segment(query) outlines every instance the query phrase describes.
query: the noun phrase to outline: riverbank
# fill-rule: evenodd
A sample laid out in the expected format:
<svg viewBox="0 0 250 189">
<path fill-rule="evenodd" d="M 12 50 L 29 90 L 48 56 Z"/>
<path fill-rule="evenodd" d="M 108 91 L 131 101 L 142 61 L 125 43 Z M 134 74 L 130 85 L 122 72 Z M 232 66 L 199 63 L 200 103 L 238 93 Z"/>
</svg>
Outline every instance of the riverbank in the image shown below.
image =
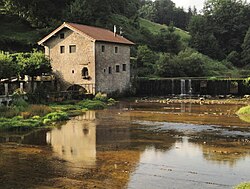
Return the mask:
<svg viewBox="0 0 250 189">
<path fill-rule="evenodd" d="M 112 105 L 115 103 L 114 99 L 110 99 L 103 97 L 99 95 L 94 98 L 93 100 L 87 99 L 80 101 L 68 101 L 57 103 L 52 103 L 44 105 L 40 104 L 38 105 L 32 104 L 28 104 L 24 99 L 18 99 L 13 102 L 12 106 L 8 107 L 2 106 L 0 108 L 0 130 L 25 130 L 35 128 L 50 126 L 56 125 L 56 123 L 68 120 L 72 117 L 80 115 L 89 110 L 103 109 L 110 105 Z"/>
</svg>

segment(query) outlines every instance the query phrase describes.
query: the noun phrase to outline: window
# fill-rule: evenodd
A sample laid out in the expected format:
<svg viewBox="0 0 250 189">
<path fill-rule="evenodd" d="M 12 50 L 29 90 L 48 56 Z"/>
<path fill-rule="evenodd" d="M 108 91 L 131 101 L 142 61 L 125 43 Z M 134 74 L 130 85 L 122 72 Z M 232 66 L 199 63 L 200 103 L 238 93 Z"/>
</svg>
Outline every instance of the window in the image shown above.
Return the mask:
<svg viewBox="0 0 250 189">
<path fill-rule="evenodd" d="M 63 53 L 65 53 L 65 46 L 60 46 L 60 51 L 61 55 Z"/>
<path fill-rule="evenodd" d="M 101 47 L 102 52 L 105 52 L 105 46 L 103 44 Z"/>
<path fill-rule="evenodd" d="M 115 53 L 118 53 L 118 47 L 115 47 Z"/>
<path fill-rule="evenodd" d="M 84 67 L 82 70 L 82 75 L 83 79 L 89 79 L 90 77 L 89 76 L 89 72 L 87 67 Z"/>
<path fill-rule="evenodd" d="M 110 67 L 108 67 L 108 73 L 111 74 L 112 74 L 112 68 Z"/>
<path fill-rule="evenodd" d="M 116 71 L 117 73 L 120 72 L 120 66 L 118 65 L 116 65 Z"/>
<path fill-rule="evenodd" d="M 122 66 L 122 70 L 125 71 L 126 71 L 126 64 L 123 64 Z"/>
<path fill-rule="evenodd" d="M 64 33 L 62 33 L 59 35 L 60 39 L 64 39 L 65 38 Z"/>
<path fill-rule="evenodd" d="M 104 73 L 106 73 L 106 69 L 104 69 Z"/>
<path fill-rule="evenodd" d="M 72 72 L 73 75 L 75 73 L 73 69 Z"/>
<path fill-rule="evenodd" d="M 75 53 L 76 51 L 76 45 L 70 45 L 69 48 L 69 53 Z"/>
</svg>

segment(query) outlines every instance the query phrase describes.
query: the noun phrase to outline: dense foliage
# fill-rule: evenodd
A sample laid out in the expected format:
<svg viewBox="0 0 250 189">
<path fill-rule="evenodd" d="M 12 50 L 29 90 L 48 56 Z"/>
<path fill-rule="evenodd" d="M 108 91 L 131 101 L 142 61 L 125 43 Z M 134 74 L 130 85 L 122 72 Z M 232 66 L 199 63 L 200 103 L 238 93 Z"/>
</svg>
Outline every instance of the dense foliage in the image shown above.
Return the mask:
<svg viewBox="0 0 250 189">
<path fill-rule="evenodd" d="M 12 54 L 1 52 L 0 55 L 0 79 L 7 79 L 13 77 L 21 76 L 22 78 L 25 74 L 31 77 L 38 76 L 42 75 L 42 74 L 51 72 L 51 67 L 49 59 L 42 52 L 34 50 L 32 53 L 18 53 Z"/>
<path fill-rule="evenodd" d="M 14 76 L 17 76 L 18 74 L 17 64 L 13 61 L 13 59 L 10 54 L 4 53 L 5 52 L 0 52 L 0 80 L 3 79 L 10 78 Z"/>
<path fill-rule="evenodd" d="M 136 46 L 132 48 L 132 56 L 135 57 L 134 61 L 134 65 L 138 70 L 138 75 L 145 77 L 165 77 L 188 76 L 190 77 L 220 75 L 225 76 L 238 76 L 239 69 L 248 69 L 250 58 L 250 5 L 242 0 L 208 0 L 204 5 L 203 14 L 198 14 L 195 7 L 191 7 L 187 10 L 177 7 L 172 0 L 59 0 L 0 0 L 0 21 L 7 21 L 1 15 L 14 16 L 22 19 L 21 23 L 30 24 L 34 28 L 36 32 L 31 32 L 33 28 L 27 28 L 28 31 L 24 38 L 20 33 L 26 34 L 22 29 L 17 27 L 19 33 L 14 33 L 13 29 L 3 32 L 0 42 L 0 48 L 5 48 L 5 46 L 11 46 L 10 51 L 15 51 L 19 45 L 22 49 L 22 44 L 30 44 L 25 37 L 35 36 L 41 37 L 65 21 L 73 22 L 104 27 L 110 29 L 115 25 L 122 31 L 123 36 L 135 42 Z M 1 77 L 8 77 L 27 74 L 31 76 L 39 75 L 50 70 L 48 62 L 41 56 L 35 52 L 31 55 L 23 54 L 8 58 L 3 61 L 16 62 L 18 70 L 14 69 L 7 75 Z M 6 70 L 5 64 L 0 63 L 0 71 Z M 38 40 L 36 37 L 32 37 L 32 45 Z M 3 24 L 4 31 L 10 26 L 7 24 Z M 182 31 L 176 27 L 189 30 L 189 33 Z M 5 37 L 11 32 L 14 37 Z M 16 27 L 20 23 L 16 22 Z M 0 59 L 4 59 L 2 54 Z M 237 71 L 234 67 L 238 67 Z"/>
<path fill-rule="evenodd" d="M 249 31 L 247 35 L 247 32 L 250 26 L 250 5 L 246 1 L 238 0 L 209 0 L 204 4 L 203 15 L 193 17 L 190 23 L 189 29 L 192 37 L 191 42 L 191 46 L 195 48 L 200 52 L 218 60 L 226 59 L 232 62 L 236 66 L 241 67 L 247 65 L 249 61 L 247 54 L 249 47 L 248 48 L 249 38 Z"/>
</svg>

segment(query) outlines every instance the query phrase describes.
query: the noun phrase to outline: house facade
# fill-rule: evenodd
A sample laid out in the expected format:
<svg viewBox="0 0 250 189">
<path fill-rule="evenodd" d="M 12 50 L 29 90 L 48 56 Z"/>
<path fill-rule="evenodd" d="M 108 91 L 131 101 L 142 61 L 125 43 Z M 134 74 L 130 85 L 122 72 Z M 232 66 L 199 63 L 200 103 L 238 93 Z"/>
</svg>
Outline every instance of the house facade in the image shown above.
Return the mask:
<svg viewBox="0 0 250 189">
<path fill-rule="evenodd" d="M 73 86 L 77 86 L 86 90 L 86 92 L 94 94 L 98 92 L 106 93 L 108 94 L 114 92 L 121 92 L 127 89 L 130 85 L 130 48 L 134 43 L 115 33 L 105 29 L 89 26 L 70 23 L 63 23 L 62 25 L 40 41 L 37 44 L 44 46 L 46 55 L 50 58 L 53 71 L 59 82 L 60 90 L 70 90 Z"/>
</svg>

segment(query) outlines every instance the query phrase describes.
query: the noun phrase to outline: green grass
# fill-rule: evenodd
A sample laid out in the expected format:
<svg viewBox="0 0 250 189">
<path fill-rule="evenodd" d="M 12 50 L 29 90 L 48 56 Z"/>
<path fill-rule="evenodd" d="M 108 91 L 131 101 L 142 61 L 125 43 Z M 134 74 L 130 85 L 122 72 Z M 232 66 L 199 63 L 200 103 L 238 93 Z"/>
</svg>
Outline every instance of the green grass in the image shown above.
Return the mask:
<svg viewBox="0 0 250 189">
<path fill-rule="evenodd" d="M 243 107 L 239 109 L 236 113 L 242 121 L 249 123 L 250 123 L 250 106 L 245 106 L 247 107 Z"/>
<path fill-rule="evenodd" d="M 41 119 L 24 119 L 20 116 L 15 117 L 10 119 L 8 118 L 0 118 L 0 130 L 7 130 L 14 129 L 12 130 L 19 129 L 29 129 L 41 126 L 43 125 Z"/>
<path fill-rule="evenodd" d="M 152 22 L 148 20 L 141 18 L 139 20 L 141 26 L 147 28 L 151 33 L 155 34 L 159 33 L 161 29 L 168 29 L 168 26 L 159 24 L 157 23 Z M 179 35 L 181 38 L 183 42 L 188 42 L 190 40 L 190 36 L 188 32 L 180 29 L 179 28 L 175 28 L 175 33 Z"/>
<path fill-rule="evenodd" d="M 124 32 L 124 36 L 133 41 L 136 43 L 142 41 L 147 41 L 148 39 L 141 33 L 139 28 L 138 27 L 134 22 L 127 18 L 121 15 L 113 14 L 110 19 L 110 23 L 111 23 L 118 26 L 122 26 L 125 33 Z M 158 24 L 145 19 L 139 18 L 139 24 L 141 28 L 145 28 L 151 32 L 152 34 L 156 34 L 160 32 L 161 29 L 167 29 L 169 28 L 165 25 Z M 181 39 L 184 44 L 187 44 L 190 39 L 190 35 L 188 34 L 189 33 L 178 28 L 175 28 L 175 32 L 179 35 L 180 35 Z"/>
<path fill-rule="evenodd" d="M 250 189 L 250 183 L 243 183 L 235 187 L 235 189 Z"/>
<path fill-rule="evenodd" d="M 237 115 L 244 115 L 249 114 L 250 117 L 250 106 L 248 106 L 240 108 L 237 112 Z"/>
</svg>

